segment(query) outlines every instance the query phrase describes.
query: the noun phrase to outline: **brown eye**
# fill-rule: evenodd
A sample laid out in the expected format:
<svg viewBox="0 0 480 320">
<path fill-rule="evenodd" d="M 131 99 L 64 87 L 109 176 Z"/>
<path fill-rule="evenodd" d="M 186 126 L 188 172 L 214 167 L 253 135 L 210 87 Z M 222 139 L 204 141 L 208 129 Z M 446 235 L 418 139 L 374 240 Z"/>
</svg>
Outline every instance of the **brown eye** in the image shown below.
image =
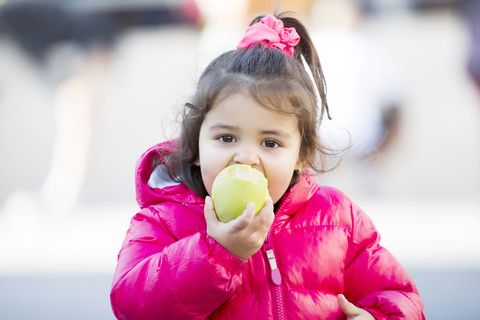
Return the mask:
<svg viewBox="0 0 480 320">
<path fill-rule="evenodd" d="M 235 138 L 233 136 L 227 135 L 223 135 L 218 138 L 221 142 L 226 143 L 231 143 L 235 142 Z"/>
<path fill-rule="evenodd" d="M 279 146 L 279 145 L 276 141 L 272 140 L 266 140 L 261 144 L 265 147 L 270 148 L 275 148 Z"/>
</svg>

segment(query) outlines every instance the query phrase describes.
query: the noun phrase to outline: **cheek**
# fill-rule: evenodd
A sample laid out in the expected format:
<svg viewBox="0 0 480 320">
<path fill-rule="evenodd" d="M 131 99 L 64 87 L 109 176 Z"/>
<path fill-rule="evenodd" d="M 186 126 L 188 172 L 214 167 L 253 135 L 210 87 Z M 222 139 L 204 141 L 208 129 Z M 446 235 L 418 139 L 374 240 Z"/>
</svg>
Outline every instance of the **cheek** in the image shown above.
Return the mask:
<svg viewBox="0 0 480 320">
<path fill-rule="evenodd" d="M 202 178 L 204 186 L 207 191 L 209 195 L 211 195 L 211 191 L 214 180 L 220 171 L 228 165 L 220 157 L 212 156 L 202 157 L 200 162 L 200 166 Z M 214 152 L 209 154 L 215 154 Z"/>
<path fill-rule="evenodd" d="M 293 177 L 294 171 L 297 165 L 297 157 L 288 156 L 283 161 L 269 162 L 273 165 L 268 167 L 266 174 L 269 182 L 269 192 L 272 199 L 275 203 L 280 200 L 290 185 Z"/>
<path fill-rule="evenodd" d="M 202 160 L 200 166 L 202 178 L 204 186 L 207 191 L 210 196 L 213 182 L 216 176 L 216 172 L 210 167 L 211 163 L 204 160 Z"/>
<path fill-rule="evenodd" d="M 204 178 L 203 177 L 204 186 L 209 196 L 210 195 L 211 197 L 212 193 L 212 190 L 213 180 L 208 179 Z"/>
<path fill-rule="evenodd" d="M 293 175 L 293 171 L 288 171 L 282 170 L 284 171 L 278 171 L 275 173 L 268 179 L 269 183 L 269 192 L 272 199 L 274 203 L 281 199 L 284 194 L 287 190 L 291 182 Z"/>
</svg>

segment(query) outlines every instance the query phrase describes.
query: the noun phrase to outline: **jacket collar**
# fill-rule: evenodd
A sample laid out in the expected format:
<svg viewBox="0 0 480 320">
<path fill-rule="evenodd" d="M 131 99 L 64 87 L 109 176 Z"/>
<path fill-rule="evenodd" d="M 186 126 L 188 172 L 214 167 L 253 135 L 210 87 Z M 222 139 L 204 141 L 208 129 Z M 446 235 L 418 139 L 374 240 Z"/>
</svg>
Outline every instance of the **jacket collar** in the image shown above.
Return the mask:
<svg viewBox="0 0 480 320">
<path fill-rule="evenodd" d="M 308 173 L 300 175 L 298 180 L 296 184 L 291 187 L 284 195 L 281 200 L 277 210 L 276 215 L 286 215 L 290 216 L 299 210 L 303 206 L 304 206 L 317 190 L 319 186 L 316 182 L 314 177 Z"/>
</svg>

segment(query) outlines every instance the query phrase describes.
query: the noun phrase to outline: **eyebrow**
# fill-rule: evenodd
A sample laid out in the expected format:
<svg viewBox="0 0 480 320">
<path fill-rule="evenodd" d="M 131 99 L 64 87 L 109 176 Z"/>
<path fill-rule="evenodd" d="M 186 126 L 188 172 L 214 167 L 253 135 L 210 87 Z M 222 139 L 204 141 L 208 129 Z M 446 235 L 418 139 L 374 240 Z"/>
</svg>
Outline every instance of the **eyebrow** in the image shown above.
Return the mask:
<svg viewBox="0 0 480 320">
<path fill-rule="evenodd" d="M 212 125 L 209 129 L 210 131 L 221 130 L 228 130 L 235 131 L 239 129 L 237 126 L 235 126 L 223 123 L 219 123 Z M 286 131 L 279 129 L 281 130 L 262 130 L 261 133 L 263 135 L 273 135 L 282 137 L 286 138 L 290 138 L 292 136 L 287 132 Z"/>
<path fill-rule="evenodd" d="M 290 138 L 291 136 L 290 134 L 283 130 L 264 130 L 260 132 L 265 135 L 274 135 L 286 138 Z"/>
<path fill-rule="evenodd" d="M 213 125 L 209 128 L 210 131 L 221 130 L 238 130 L 238 127 L 222 123 L 218 123 Z"/>
</svg>

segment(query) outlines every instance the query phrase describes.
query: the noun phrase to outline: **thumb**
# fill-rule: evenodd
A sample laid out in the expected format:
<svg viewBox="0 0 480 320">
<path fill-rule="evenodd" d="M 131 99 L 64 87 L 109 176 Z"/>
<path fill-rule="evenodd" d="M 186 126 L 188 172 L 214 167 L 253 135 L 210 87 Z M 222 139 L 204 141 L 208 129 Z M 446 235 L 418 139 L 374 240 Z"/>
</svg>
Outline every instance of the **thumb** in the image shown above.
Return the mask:
<svg viewBox="0 0 480 320">
<path fill-rule="evenodd" d="M 337 297 L 337 302 L 342 311 L 344 312 L 347 317 L 347 319 L 351 317 L 357 316 L 361 314 L 361 309 L 358 308 L 353 304 L 348 301 L 343 294 L 339 294 Z"/>
</svg>

